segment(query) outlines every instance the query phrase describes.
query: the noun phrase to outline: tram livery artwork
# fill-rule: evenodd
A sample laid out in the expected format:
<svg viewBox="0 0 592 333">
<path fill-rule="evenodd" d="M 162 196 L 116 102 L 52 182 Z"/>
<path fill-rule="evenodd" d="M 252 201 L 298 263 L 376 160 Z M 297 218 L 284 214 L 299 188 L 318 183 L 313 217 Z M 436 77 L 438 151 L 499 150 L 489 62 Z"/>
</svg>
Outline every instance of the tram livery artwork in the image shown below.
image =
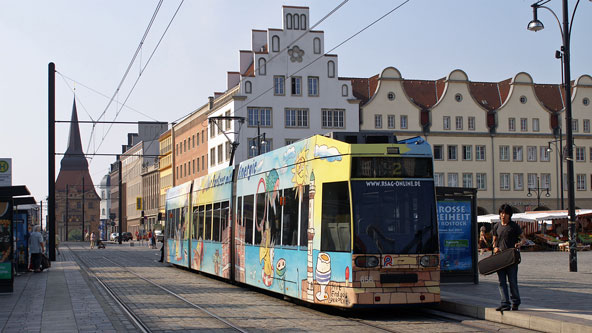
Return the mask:
<svg viewBox="0 0 592 333">
<path fill-rule="evenodd" d="M 167 192 L 166 213 L 166 260 L 170 263 L 272 291 L 309 302 L 341 307 L 372 305 L 436 303 L 440 301 L 440 279 L 433 167 L 430 145 L 418 137 L 393 144 L 350 144 L 317 135 L 245 161 L 236 167 L 230 167 L 173 188 Z"/>
</svg>

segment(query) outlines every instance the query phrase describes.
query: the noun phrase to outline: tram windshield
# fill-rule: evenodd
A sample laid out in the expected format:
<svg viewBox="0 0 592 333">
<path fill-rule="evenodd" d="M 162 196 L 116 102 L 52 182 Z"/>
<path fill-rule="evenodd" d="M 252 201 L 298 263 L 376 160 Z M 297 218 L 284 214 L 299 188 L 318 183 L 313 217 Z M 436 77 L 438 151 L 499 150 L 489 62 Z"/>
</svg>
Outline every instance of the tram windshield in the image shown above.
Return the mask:
<svg viewBox="0 0 592 333">
<path fill-rule="evenodd" d="M 354 220 L 354 254 L 411 254 L 438 253 L 437 224 L 435 206 L 435 197 L 433 180 L 367 180 L 351 181 L 352 197 Z"/>
</svg>

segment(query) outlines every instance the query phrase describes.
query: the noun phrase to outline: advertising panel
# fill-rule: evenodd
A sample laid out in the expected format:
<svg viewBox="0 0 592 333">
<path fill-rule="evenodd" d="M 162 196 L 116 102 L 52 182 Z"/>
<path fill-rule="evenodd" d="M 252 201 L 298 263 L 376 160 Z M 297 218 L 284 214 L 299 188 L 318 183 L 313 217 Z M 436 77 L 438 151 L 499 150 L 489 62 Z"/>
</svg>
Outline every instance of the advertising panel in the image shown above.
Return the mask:
<svg viewBox="0 0 592 333">
<path fill-rule="evenodd" d="M 5 200 L 0 200 L 0 280 L 12 280 L 12 239 L 11 232 L 12 208 L 9 200 L 3 199 Z M 9 281 L 11 286 L 13 281 Z"/>
<path fill-rule="evenodd" d="M 441 267 L 441 271 L 464 271 L 473 269 L 473 258 L 472 256 L 473 240 L 471 236 L 471 226 L 472 220 L 471 201 L 453 201 L 439 200 L 437 203 L 438 221 L 440 241 Z"/>
</svg>

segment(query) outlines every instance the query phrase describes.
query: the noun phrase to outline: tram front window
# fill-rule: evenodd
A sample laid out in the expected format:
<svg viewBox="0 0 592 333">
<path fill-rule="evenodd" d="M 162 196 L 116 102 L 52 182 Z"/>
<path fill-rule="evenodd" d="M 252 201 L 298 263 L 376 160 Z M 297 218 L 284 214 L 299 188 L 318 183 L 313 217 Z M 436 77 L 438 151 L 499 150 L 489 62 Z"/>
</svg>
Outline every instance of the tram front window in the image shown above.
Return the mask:
<svg viewBox="0 0 592 333">
<path fill-rule="evenodd" d="M 354 220 L 354 254 L 407 254 L 438 253 L 438 245 L 435 209 L 435 197 L 433 181 L 421 180 L 404 180 L 398 181 L 386 180 L 366 181 L 351 181 Z"/>
</svg>

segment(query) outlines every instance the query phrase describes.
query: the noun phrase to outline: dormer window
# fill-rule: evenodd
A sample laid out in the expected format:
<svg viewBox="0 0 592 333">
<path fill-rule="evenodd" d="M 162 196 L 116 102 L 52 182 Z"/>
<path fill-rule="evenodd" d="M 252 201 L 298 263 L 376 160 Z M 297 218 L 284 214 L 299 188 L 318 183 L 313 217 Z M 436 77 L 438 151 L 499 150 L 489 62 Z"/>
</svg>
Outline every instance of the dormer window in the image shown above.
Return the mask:
<svg viewBox="0 0 592 333">
<path fill-rule="evenodd" d="M 279 52 L 280 46 L 280 40 L 279 36 L 273 36 L 272 39 L 272 51 L 275 52 Z"/>
<path fill-rule="evenodd" d="M 321 41 L 319 37 L 313 39 L 313 50 L 314 54 L 320 54 L 321 52 Z"/>
<path fill-rule="evenodd" d="M 265 58 L 261 57 L 263 58 L 259 58 L 258 63 L 258 71 L 259 75 L 266 75 L 266 62 Z"/>
<path fill-rule="evenodd" d="M 286 17 L 286 29 L 287 29 L 291 30 L 292 28 L 292 16 L 291 14 L 287 14 Z"/>
</svg>

